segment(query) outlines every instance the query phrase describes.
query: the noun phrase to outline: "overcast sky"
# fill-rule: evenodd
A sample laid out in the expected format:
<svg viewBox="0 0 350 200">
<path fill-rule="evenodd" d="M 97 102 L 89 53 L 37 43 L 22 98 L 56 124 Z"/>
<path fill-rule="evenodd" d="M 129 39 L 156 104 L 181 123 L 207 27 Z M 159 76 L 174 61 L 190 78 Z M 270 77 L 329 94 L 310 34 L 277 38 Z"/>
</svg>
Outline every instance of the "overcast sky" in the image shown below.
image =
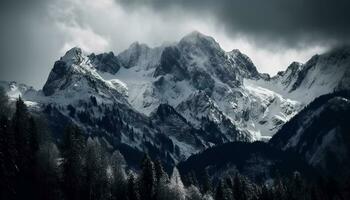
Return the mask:
<svg viewBox="0 0 350 200">
<path fill-rule="evenodd" d="M 25 83 L 38 88 L 42 87 L 55 61 L 72 47 L 78 46 L 89 52 L 98 52 L 112 51 L 116 54 L 125 49 L 135 40 L 153 47 L 164 43 L 177 41 L 190 32 L 195 30 L 214 37 L 224 50 L 239 49 L 250 57 L 260 72 L 266 72 L 272 75 L 285 68 L 293 61 L 305 62 L 314 54 L 321 53 L 334 46 L 349 43 L 350 33 L 350 1 L 346 0 L 265 0 L 146 0 L 7 0 L 1 0 L 0 7 L 0 80 L 13 80 Z"/>
</svg>

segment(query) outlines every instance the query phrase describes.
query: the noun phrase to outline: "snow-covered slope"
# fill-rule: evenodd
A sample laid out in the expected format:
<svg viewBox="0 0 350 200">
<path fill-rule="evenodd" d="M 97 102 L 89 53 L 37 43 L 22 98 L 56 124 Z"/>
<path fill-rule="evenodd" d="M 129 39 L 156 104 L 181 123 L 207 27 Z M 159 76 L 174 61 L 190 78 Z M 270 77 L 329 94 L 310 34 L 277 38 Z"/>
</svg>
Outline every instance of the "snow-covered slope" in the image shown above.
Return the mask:
<svg viewBox="0 0 350 200">
<path fill-rule="evenodd" d="M 236 50 L 225 52 L 214 39 L 198 32 L 192 32 L 175 44 L 153 48 L 143 44 L 135 43 L 117 56 L 123 66 L 115 73 L 109 73 L 105 71 L 97 71 L 106 80 L 117 79 L 125 83 L 128 89 L 128 101 L 138 111 L 148 115 L 156 109 L 161 104 L 168 104 L 175 108 L 180 108 L 179 113 L 190 113 L 201 108 L 192 108 L 185 109 L 179 106 L 200 93 L 205 93 L 204 97 L 215 104 L 215 108 L 222 116 L 214 118 L 207 112 L 199 113 L 196 120 L 188 114 L 183 115 L 193 125 L 198 127 L 198 116 L 207 116 L 212 121 L 220 125 L 222 130 L 231 128 L 226 126 L 235 126 L 243 135 L 247 135 L 252 140 L 268 138 L 276 132 L 280 125 L 286 121 L 298 111 L 299 107 L 298 103 L 266 89 L 264 95 L 248 88 L 254 88 L 251 84 L 246 87 L 244 79 L 253 80 L 264 79 L 265 75 L 259 74 L 249 57 Z M 265 121 L 272 121 L 267 128 L 261 125 Z M 270 105 L 274 99 L 278 99 L 274 103 Z M 200 97 L 193 100 L 203 99 Z M 199 107 L 201 103 L 196 103 Z"/>
<path fill-rule="evenodd" d="M 304 64 L 294 62 L 288 67 L 286 71 L 278 73 L 279 74 L 269 79 L 261 79 L 256 81 L 255 84 L 267 88 L 280 94 L 288 98 L 298 101 L 304 105 L 309 103 L 316 98 L 324 94 L 345 89 L 350 89 L 350 47 L 348 46 L 336 48 L 324 54 L 314 56 Z"/>
<path fill-rule="evenodd" d="M 96 96 L 98 101 L 106 102 L 107 101 L 112 102 L 129 103 L 125 100 L 126 90 L 125 86 L 118 80 L 113 79 L 109 80 L 105 80 L 97 73 L 97 69 L 95 65 L 93 65 L 92 60 L 79 48 L 73 48 L 66 53 L 60 60 L 56 62 L 50 74 L 46 83 L 43 88 L 44 95 L 53 99 L 53 102 L 68 105 L 68 104 L 77 100 L 90 98 L 90 96 Z M 96 65 L 100 67 L 100 64 Z"/>
<path fill-rule="evenodd" d="M 140 151 L 160 151 L 163 147 L 168 149 L 171 160 L 175 161 L 191 155 L 187 152 L 197 152 L 212 145 L 232 141 L 268 140 L 285 123 L 289 120 L 314 98 L 337 89 L 349 88 L 349 48 L 337 49 L 326 54 L 315 56 L 304 64 L 292 63 L 287 70 L 271 78 L 264 74 L 260 74 L 250 59 L 238 50 L 225 52 L 213 38 L 194 31 L 176 43 L 153 48 L 144 44 L 134 43 L 126 50 L 117 55 L 112 53 L 88 54 L 77 47 L 68 51 L 60 60 L 56 61 L 43 90 L 37 91 L 19 85 L 7 86 L 9 95 L 15 98 L 20 94 L 26 101 L 45 111 L 53 109 L 56 113 L 81 126 L 90 134 L 103 134 L 112 143 L 124 144 Z M 159 113 L 170 115 L 160 118 Z M 175 146 L 179 152 L 174 152 Z M 176 134 L 177 128 L 181 132 Z"/>
<path fill-rule="evenodd" d="M 37 100 L 33 101 L 34 97 L 38 96 L 37 95 L 37 91 L 32 87 L 21 83 L 18 83 L 14 81 L 10 82 L 4 81 L 0 81 L 0 87 L 4 88 L 10 101 L 14 101 L 20 97 L 25 97 L 24 101 L 27 106 L 33 107 L 37 107 Z"/>
</svg>

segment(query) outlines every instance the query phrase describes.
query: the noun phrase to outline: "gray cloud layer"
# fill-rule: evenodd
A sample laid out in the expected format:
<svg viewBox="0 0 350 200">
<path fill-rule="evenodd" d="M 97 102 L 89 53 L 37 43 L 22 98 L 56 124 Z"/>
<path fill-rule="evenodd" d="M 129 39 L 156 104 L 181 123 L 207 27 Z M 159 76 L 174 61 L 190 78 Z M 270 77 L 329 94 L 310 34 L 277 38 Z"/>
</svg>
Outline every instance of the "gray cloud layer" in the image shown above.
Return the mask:
<svg viewBox="0 0 350 200">
<path fill-rule="evenodd" d="M 51 53 L 55 51 L 55 49 L 60 47 L 62 42 L 62 36 L 55 32 L 52 24 L 48 18 L 47 8 L 48 4 L 45 0 L 33 0 L 29 1 L 19 0 L 0 1 L 0 23 L 1 27 L 0 40 L 0 80 L 15 80 L 39 86 L 47 77 L 48 71 L 43 69 L 43 65 L 52 66 L 53 61 L 59 56 Z"/>
<path fill-rule="evenodd" d="M 184 35 L 193 30 L 197 30 L 213 36 L 226 51 L 237 47 L 250 56 L 261 72 L 275 73 L 284 68 L 293 60 L 304 61 L 312 55 L 333 45 L 342 44 L 350 40 L 350 27 L 349 23 L 350 15 L 350 1 L 344 0 L 331 1 L 320 0 L 209 0 L 63 0 L 1 0 L 0 5 L 0 80 L 14 80 L 32 85 L 39 88 L 43 85 L 54 63 L 65 51 L 74 46 L 79 46 L 88 51 L 98 52 L 105 51 L 113 51 L 117 53 L 126 48 L 135 40 L 155 46 L 167 41 L 173 42 L 178 40 Z"/>
<path fill-rule="evenodd" d="M 260 0 L 223 0 L 219 1 L 211 0 L 147 0 L 143 1 L 131 0 L 117 0 L 130 9 L 138 8 L 140 5 L 150 7 L 157 12 L 167 12 L 172 9 L 184 9 L 193 14 L 199 18 L 203 16 L 213 16 L 217 21 L 217 23 L 221 23 L 230 34 L 233 35 L 240 33 L 246 34 L 258 42 L 269 41 L 278 41 L 287 45 L 301 45 L 307 42 L 326 42 L 339 43 L 348 42 L 350 38 L 350 1 L 346 0 L 268 0 L 264 1 Z"/>
</svg>

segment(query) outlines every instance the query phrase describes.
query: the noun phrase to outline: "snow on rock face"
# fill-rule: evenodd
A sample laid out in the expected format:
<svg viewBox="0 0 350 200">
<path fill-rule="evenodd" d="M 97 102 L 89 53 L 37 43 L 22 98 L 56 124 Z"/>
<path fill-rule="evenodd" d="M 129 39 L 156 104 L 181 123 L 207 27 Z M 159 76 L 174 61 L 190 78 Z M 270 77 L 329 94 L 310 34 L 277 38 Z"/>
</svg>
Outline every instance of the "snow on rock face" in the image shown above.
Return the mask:
<svg viewBox="0 0 350 200">
<path fill-rule="evenodd" d="M 227 53 L 229 60 L 232 64 L 232 66 L 238 70 L 241 76 L 242 76 L 245 78 L 257 78 L 261 77 L 255 66 L 251 60 L 248 56 L 242 53 L 237 49 L 235 49 L 230 52 Z"/>
<path fill-rule="evenodd" d="M 204 91 L 217 105 L 216 111 L 221 113 L 221 118 L 225 118 L 228 124 L 233 125 L 231 121 L 240 117 L 233 114 L 238 111 L 233 109 L 239 99 L 237 95 L 237 91 L 243 84 L 243 78 L 251 78 L 255 79 L 260 77 L 254 65 L 249 58 L 237 50 L 227 53 L 221 49 L 217 42 L 213 38 L 204 35 L 197 32 L 193 32 L 182 39 L 179 43 L 161 47 L 152 48 L 136 43 L 130 46 L 131 47 L 117 56 L 125 65 L 115 75 L 99 72 L 101 76 L 108 80 L 116 78 L 124 82 L 128 89 L 128 102 L 137 110 L 148 115 L 157 108 L 160 104 L 165 103 L 175 107 L 200 91 Z M 231 115 L 226 114 L 227 108 L 231 108 Z M 247 133 L 243 124 L 241 132 Z M 206 116 L 207 113 L 197 113 L 202 116 Z M 194 123 L 193 119 L 187 119 Z"/>
<path fill-rule="evenodd" d="M 236 127 L 236 124 L 228 116 L 223 113 L 215 102 L 206 92 L 202 91 L 197 91 L 189 96 L 187 99 L 179 104 L 176 109 L 180 113 L 192 124 L 198 129 L 202 128 L 209 132 L 214 131 L 206 127 L 214 126 L 216 131 L 222 134 L 223 141 L 250 141 L 254 139 L 249 132 L 242 130 L 238 130 L 239 127 Z"/>
<path fill-rule="evenodd" d="M 208 117 L 214 122 L 219 123 L 222 119 L 223 115 L 219 109 L 217 107 L 213 101 L 204 91 L 199 91 L 192 94 L 184 101 L 179 104 L 176 109 L 189 121 L 193 124 L 198 128 L 200 128 L 201 124 L 200 124 L 203 117 Z"/>
<path fill-rule="evenodd" d="M 68 102 L 68 103 L 75 100 L 87 98 L 94 95 L 110 101 L 115 101 L 127 103 L 125 99 L 126 92 L 125 86 L 117 80 L 105 81 L 97 72 L 97 70 L 87 55 L 79 48 L 73 48 L 66 53 L 60 60 L 56 62 L 50 74 L 48 79 L 43 88 L 43 92 L 48 98 L 55 99 L 54 101 Z"/>
<path fill-rule="evenodd" d="M 199 132 L 193 128 L 190 123 L 188 123 L 184 117 L 177 113 L 175 109 L 169 105 L 165 104 L 160 104 L 156 110 L 152 112 L 150 117 L 153 125 L 154 124 L 159 128 L 161 132 L 169 136 L 173 142 L 179 146 L 185 158 L 189 157 L 192 154 L 199 151 L 204 149 L 206 147 L 204 143 L 200 140 L 198 135 L 195 133 Z"/>
<path fill-rule="evenodd" d="M 79 102 L 89 102 L 92 96 L 95 104 L 111 106 L 118 103 L 122 114 L 127 112 L 129 116 L 124 115 L 129 126 L 134 128 L 139 138 L 134 141 L 125 133 L 120 136 L 121 141 L 142 149 L 141 134 L 146 130 L 152 134 L 145 136 L 152 145 L 156 143 L 154 134 L 163 133 L 172 133 L 166 136 L 179 148 L 178 155 L 172 155 L 174 160 L 189 156 L 191 152 L 198 151 L 212 144 L 241 140 L 247 141 L 268 139 L 277 132 L 280 128 L 306 105 L 309 100 L 321 94 L 331 92 L 335 88 L 347 88 L 349 84 L 348 51 L 339 51 L 335 55 L 331 53 L 313 58 L 306 64 L 294 63 L 285 71 L 272 78 L 259 73 L 249 57 L 237 50 L 225 52 L 214 39 L 194 31 L 185 37 L 177 43 L 151 48 L 144 44 L 134 43 L 126 50 L 117 55 L 110 53 L 88 55 L 79 48 L 74 48 L 68 51 L 61 59 L 56 62 L 42 91 L 28 93 L 14 89 L 13 94 L 18 96 L 17 91 L 21 92 L 25 100 L 45 105 L 52 104 L 66 108 L 69 105 L 76 106 L 81 113 L 83 109 Z M 155 112 L 167 110 L 165 105 L 172 107 L 177 114 L 170 111 L 163 122 Z M 103 117 L 110 120 L 110 116 L 106 117 L 104 113 L 93 107 L 89 112 L 93 113 L 94 117 L 99 120 Z M 147 123 L 152 120 L 160 124 L 160 127 L 153 127 Z M 69 118 L 69 111 L 63 110 L 63 114 Z M 326 66 L 338 66 L 337 70 Z M 181 130 L 178 134 L 175 130 Z"/>
<path fill-rule="evenodd" d="M 10 82 L 2 81 L 0 81 L 0 86 L 4 88 L 9 98 L 13 100 L 17 99 L 17 98 L 32 94 L 36 92 L 33 87 L 18 83 L 14 81 Z"/>
<path fill-rule="evenodd" d="M 273 77 L 269 80 L 259 80 L 255 83 L 276 92 L 286 97 L 300 102 L 305 105 L 309 103 L 316 98 L 324 94 L 345 89 L 350 89 L 350 47 L 340 47 L 321 55 L 316 55 L 304 64 L 296 63 L 295 62 L 290 65 L 285 72 L 280 72 L 277 76 Z"/>
<path fill-rule="evenodd" d="M 249 58 L 238 50 L 234 50 L 230 52 L 224 52 L 213 38 L 194 31 L 182 39 L 179 43 L 161 47 L 151 48 L 143 44 L 135 43 L 117 57 L 125 64 L 114 76 L 99 73 L 104 77 L 111 79 L 116 78 L 124 82 L 128 90 L 128 102 L 137 110 L 148 115 L 157 108 L 160 104 L 165 103 L 177 107 L 199 91 L 204 91 L 216 105 L 217 109 L 243 133 L 249 132 L 254 139 L 268 139 L 287 121 L 297 113 L 304 106 L 314 98 L 322 94 L 333 91 L 333 87 L 324 87 L 325 82 L 316 87 L 307 85 L 305 80 L 302 85 L 306 85 L 294 91 L 292 89 L 305 72 L 311 73 L 310 69 L 318 69 L 312 72 L 314 79 L 318 82 L 316 78 L 318 73 L 325 70 L 318 70 L 319 66 L 311 63 L 316 63 L 315 58 L 311 59 L 307 64 L 303 64 L 295 62 L 290 65 L 285 72 L 281 72 L 277 76 L 270 78 L 257 72 L 256 68 Z M 334 75 L 334 70 L 330 68 L 330 72 L 320 74 L 323 76 L 331 73 L 335 78 L 334 82 L 344 86 L 349 82 L 346 78 L 342 79 Z M 183 112 L 186 119 L 198 126 L 198 120 L 194 120 L 189 113 L 197 108 L 193 108 Z M 338 57 L 344 60 L 339 62 L 347 65 L 346 54 Z M 209 113 L 198 113 L 203 116 Z M 323 82 L 331 78 L 325 77 Z M 332 56 L 324 55 L 325 59 Z M 333 63 L 326 62 L 327 66 Z M 315 67 L 306 67 L 311 65 Z M 338 75 L 344 72 L 340 71 Z"/>
<path fill-rule="evenodd" d="M 284 97 L 277 93 L 267 89 L 254 84 L 254 81 L 246 80 L 244 85 L 248 95 L 248 99 L 244 105 L 246 107 L 242 110 L 248 110 L 251 122 L 256 127 L 251 127 L 249 128 L 259 132 L 263 138 L 267 138 L 272 136 L 280 127 L 292 117 L 302 108 L 301 104 L 297 101 L 292 100 Z"/>
</svg>

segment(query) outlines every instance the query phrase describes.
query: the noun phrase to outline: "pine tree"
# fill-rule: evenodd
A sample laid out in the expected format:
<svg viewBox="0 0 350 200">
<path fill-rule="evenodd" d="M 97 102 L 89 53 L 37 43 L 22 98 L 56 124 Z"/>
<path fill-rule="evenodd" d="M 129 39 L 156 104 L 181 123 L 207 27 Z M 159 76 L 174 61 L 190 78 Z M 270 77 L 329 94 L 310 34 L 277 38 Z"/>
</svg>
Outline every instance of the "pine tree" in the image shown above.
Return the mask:
<svg viewBox="0 0 350 200">
<path fill-rule="evenodd" d="M 130 173 L 128 178 L 127 193 L 127 200 L 139 200 L 140 198 L 138 191 L 137 184 L 136 186 L 134 175 L 131 173 Z"/>
<path fill-rule="evenodd" d="M 46 141 L 44 144 L 40 145 L 38 156 L 39 182 L 40 183 L 36 186 L 40 188 L 39 193 L 39 199 L 44 199 L 42 200 L 49 199 L 56 200 L 61 199 L 61 193 L 59 185 L 59 167 L 57 162 L 60 157 L 60 153 L 56 145 L 50 141 Z"/>
<path fill-rule="evenodd" d="M 86 189 L 87 199 L 104 199 L 107 193 L 107 186 L 108 180 L 106 171 L 107 165 L 102 147 L 98 140 L 99 139 L 94 139 L 88 138 L 86 148 L 85 166 L 84 170 Z"/>
<path fill-rule="evenodd" d="M 36 126 L 34 121 L 32 121 L 26 106 L 20 96 L 16 102 L 16 110 L 12 119 L 12 129 L 14 134 L 15 140 L 15 145 L 17 153 L 16 160 L 16 164 L 18 168 L 18 172 L 16 181 L 17 185 L 16 191 L 17 189 L 18 198 L 37 198 L 36 196 L 37 194 L 36 187 L 34 187 L 37 183 L 36 173 L 37 167 L 36 153 L 38 149 L 37 140 L 37 131 Z"/>
<path fill-rule="evenodd" d="M 28 127 L 29 139 L 29 148 L 31 151 L 31 155 L 34 156 L 35 156 L 39 149 L 38 129 L 34 118 L 33 117 L 29 117 Z M 32 161 L 36 162 L 33 160 L 32 160 Z M 31 158 L 34 159 L 36 158 Z"/>
<path fill-rule="evenodd" d="M 155 168 L 155 181 L 156 179 L 155 188 L 155 192 L 154 197 L 159 200 L 162 199 L 164 199 L 164 193 L 166 193 L 168 189 L 165 185 L 169 184 L 169 178 L 165 171 L 164 170 L 160 160 L 158 159 L 157 159 L 154 164 Z"/>
<path fill-rule="evenodd" d="M 82 196 L 83 182 L 82 178 L 84 174 L 82 169 L 84 168 L 83 163 L 83 152 L 85 144 L 81 132 L 78 127 L 74 126 L 68 126 L 65 131 L 63 143 L 63 182 L 64 192 L 66 199 L 71 200 L 76 199 L 80 199 Z"/>
<path fill-rule="evenodd" d="M 272 196 L 271 191 L 265 186 L 267 185 L 263 185 L 261 189 L 261 191 L 258 198 L 260 200 L 272 200 Z"/>
<path fill-rule="evenodd" d="M 221 181 L 219 181 L 216 191 L 215 196 L 215 200 L 229 200 L 230 198 L 228 192 L 227 194 L 227 189 L 225 184 Z"/>
<path fill-rule="evenodd" d="M 306 194 L 304 183 L 299 172 L 295 172 L 292 178 L 287 181 L 286 190 L 286 198 L 289 199 L 303 199 L 305 196 L 305 192 Z"/>
<path fill-rule="evenodd" d="M 16 154 L 15 143 L 12 131 L 10 126 L 10 122 L 7 118 L 7 116 L 2 115 L 2 117 L 0 112 L 0 199 L 14 199 L 16 194 L 16 178 L 18 171 L 16 164 Z"/>
<path fill-rule="evenodd" d="M 125 197 L 126 193 L 126 180 L 125 167 L 126 163 L 124 158 L 122 154 L 118 151 L 114 151 L 110 159 L 111 173 L 111 192 L 113 199 L 122 199 Z"/>
<path fill-rule="evenodd" d="M 169 188 L 170 189 L 171 199 L 178 200 L 184 200 L 185 198 L 185 189 L 182 181 L 179 172 L 176 167 L 175 167 L 171 176 Z"/>
<path fill-rule="evenodd" d="M 142 170 L 139 182 L 140 191 L 140 195 L 141 199 L 146 200 L 152 200 L 153 196 L 154 196 L 155 186 L 155 176 L 154 165 L 149 156 L 147 155 L 146 154 L 142 162 Z"/>
<path fill-rule="evenodd" d="M 29 120 L 29 116 L 26 105 L 24 103 L 20 96 L 19 98 L 16 102 L 16 110 L 12 119 L 12 125 L 14 133 L 16 149 L 18 153 L 17 161 L 16 162 L 20 170 L 24 171 L 23 170 L 28 167 L 30 154 L 30 150 L 29 141 L 30 141 L 29 134 L 29 123 L 28 125 Z"/>
<path fill-rule="evenodd" d="M 247 184 L 244 178 L 238 174 L 236 174 L 234 178 L 233 185 L 233 195 L 235 200 L 247 200 L 248 198 L 248 197 L 247 193 L 249 192 L 247 186 Z"/>
<path fill-rule="evenodd" d="M 211 190 L 211 183 L 209 177 L 208 170 L 206 169 L 204 169 L 201 174 L 202 184 L 202 192 L 205 193 L 210 192 Z"/>
<path fill-rule="evenodd" d="M 287 199 L 285 198 L 286 194 L 286 187 L 284 181 L 280 178 L 279 177 L 275 179 L 274 182 L 273 198 L 276 199 Z"/>
<path fill-rule="evenodd" d="M 155 172 L 156 184 L 158 184 L 162 178 L 166 178 L 166 179 L 168 178 L 167 175 L 164 170 L 161 162 L 159 159 L 157 159 L 154 164 Z"/>
</svg>

